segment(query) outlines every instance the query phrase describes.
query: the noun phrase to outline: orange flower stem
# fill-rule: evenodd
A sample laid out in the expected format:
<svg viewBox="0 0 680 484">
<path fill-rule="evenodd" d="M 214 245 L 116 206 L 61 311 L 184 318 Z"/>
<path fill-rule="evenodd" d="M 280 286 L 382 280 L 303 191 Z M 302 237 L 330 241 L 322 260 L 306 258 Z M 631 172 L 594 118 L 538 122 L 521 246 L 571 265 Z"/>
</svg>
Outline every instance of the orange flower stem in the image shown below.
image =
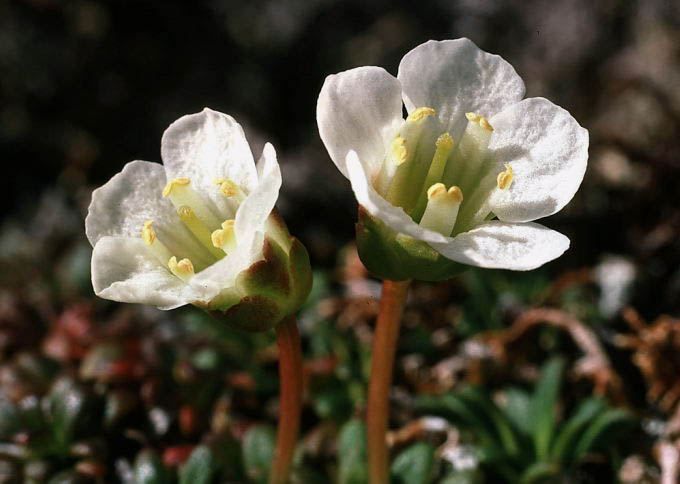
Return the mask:
<svg viewBox="0 0 680 484">
<path fill-rule="evenodd" d="M 301 343 L 295 316 L 291 314 L 277 325 L 276 332 L 279 351 L 280 401 L 280 408 L 275 452 L 269 480 L 269 484 L 283 484 L 287 482 L 292 462 L 300 425 L 303 384 Z"/>
<path fill-rule="evenodd" d="M 407 291 L 410 281 L 396 281 L 384 280 L 383 285 L 379 312 L 373 337 L 372 352 L 372 362 L 367 407 L 367 435 L 369 475 L 371 484 L 387 484 L 389 480 L 389 454 L 386 441 L 386 434 L 389 416 L 389 391 L 392 380 L 392 374 L 401 319 L 403 314 Z"/>
</svg>

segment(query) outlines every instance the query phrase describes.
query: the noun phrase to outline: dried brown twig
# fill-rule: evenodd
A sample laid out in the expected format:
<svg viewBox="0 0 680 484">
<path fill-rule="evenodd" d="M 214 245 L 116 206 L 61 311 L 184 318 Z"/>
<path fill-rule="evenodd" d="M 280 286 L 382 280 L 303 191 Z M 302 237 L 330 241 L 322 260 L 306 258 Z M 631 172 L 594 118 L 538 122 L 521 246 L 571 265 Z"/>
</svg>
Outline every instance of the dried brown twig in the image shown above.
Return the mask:
<svg viewBox="0 0 680 484">
<path fill-rule="evenodd" d="M 508 356 L 507 346 L 518 339 L 530 329 L 541 324 L 546 324 L 562 329 L 568 333 L 576 345 L 580 348 L 584 355 L 576 362 L 574 370 L 576 375 L 592 379 L 594 384 L 594 392 L 599 395 L 609 394 L 616 401 L 621 402 L 625 401 L 621 380 L 614 370 L 603 348 L 595 335 L 584 323 L 561 310 L 549 308 L 534 308 L 526 311 L 520 315 L 508 329 L 485 335 L 484 339 L 498 359 L 507 360 Z"/>
</svg>

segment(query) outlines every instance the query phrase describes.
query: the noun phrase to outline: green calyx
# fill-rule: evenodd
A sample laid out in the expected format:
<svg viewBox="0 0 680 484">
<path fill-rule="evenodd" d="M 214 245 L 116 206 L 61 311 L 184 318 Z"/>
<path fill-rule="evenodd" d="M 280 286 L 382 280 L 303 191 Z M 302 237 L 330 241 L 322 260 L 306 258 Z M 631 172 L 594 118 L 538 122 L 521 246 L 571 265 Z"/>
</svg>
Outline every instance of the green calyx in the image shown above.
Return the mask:
<svg viewBox="0 0 680 484">
<path fill-rule="evenodd" d="M 356 238 L 359 255 L 363 263 L 370 272 L 378 278 L 396 281 L 410 280 L 437 281 L 447 280 L 464 271 L 468 266 L 456 262 L 444 257 L 426 243 L 397 232 L 386 225 L 380 220 L 368 213 L 365 208 L 359 206 L 358 221 L 356 225 Z"/>
<path fill-rule="evenodd" d="M 311 289 L 312 283 L 312 273 L 308 254 L 305 248 L 296 238 L 289 235 L 281 219 L 274 215 L 273 220 L 278 233 L 266 236 L 263 245 L 263 259 L 256 262 L 237 276 L 235 287 L 229 289 L 202 308 L 216 319 L 238 329 L 253 332 L 266 331 L 275 327 L 281 320 L 297 311 L 305 301 Z"/>
</svg>

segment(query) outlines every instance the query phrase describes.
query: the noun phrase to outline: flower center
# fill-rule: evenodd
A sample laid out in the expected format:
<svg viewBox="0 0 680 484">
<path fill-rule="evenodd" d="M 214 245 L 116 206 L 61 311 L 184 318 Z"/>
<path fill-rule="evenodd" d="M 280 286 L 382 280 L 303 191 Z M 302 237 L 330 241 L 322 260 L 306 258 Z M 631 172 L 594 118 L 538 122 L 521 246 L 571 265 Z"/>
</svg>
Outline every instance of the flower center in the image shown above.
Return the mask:
<svg viewBox="0 0 680 484">
<path fill-rule="evenodd" d="M 390 145 L 381 167 L 373 181 L 374 188 L 393 205 L 401 207 L 421 226 L 448 236 L 453 236 L 473 228 L 493 215 L 489 207 L 489 199 L 495 190 L 507 190 L 511 185 L 514 175 L 511 165 L 505 163 L 505 171 L 489 156 L 488 147 L 494 129 L 485 117 L 475 113 L 466 113 L 467 124 L 457 145 L 449 132 L 443 132 L 432 108 L 422 107 L 413 111 L 404 122 Z"/>
<path fill-rule="evenodd" d="M 210 254 L 214 261 L 221 259 L 235 250 L 237 243 L 233 218 L 221 222 L 205 202 L 202 196 L 193 189 L 188 178 L 177 178 L 168 182 L 162 192 L 162 196 L 169 199 L 175 208 L 180 219 L 189 230 L 193 236 Z M 188 258 L 178 259 L 158 237 L 153 227 L 153 221 L 144 222 L 141 233 L 141 237 L 157 259 L 174 275 L 186 282 L 195 274 L 194 263 Z M 245 199 L 246 194 L 242 187 L 228 179 L 223 178 L 215 181 L 221 194 L 228 198 L 233 198 L 238 206 Z M 221 227 L 220 229 L 211 230 L 215 227 Z"/>
</svg>

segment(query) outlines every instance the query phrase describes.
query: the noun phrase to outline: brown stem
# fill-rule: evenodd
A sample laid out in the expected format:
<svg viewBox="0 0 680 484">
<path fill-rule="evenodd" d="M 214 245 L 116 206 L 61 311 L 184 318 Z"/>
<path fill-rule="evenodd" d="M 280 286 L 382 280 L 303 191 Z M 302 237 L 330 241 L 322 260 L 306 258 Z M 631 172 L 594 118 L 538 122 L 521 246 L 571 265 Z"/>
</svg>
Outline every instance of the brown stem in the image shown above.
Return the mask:
<svg viewBox="0 0 680 484">
<path fill-rule="evenodd" d="M 296 322 L 295 316 L 291 315 L 278 324 L 276 328 L 277 341 L 279 349 L 280 407 L 275 454 L 269 480 L 270 484 L 283 484 L 287 482 L 299 430 L 302 401 L 302 358 L 300 338 Z"/>
<path fill-rule="evenodd" d="M 372 351 L 372 361 L 367 410 L 367 432 L 369 475 L 371 484 L 387 484 L 389 480 L 389 459 L 386 436 L 389 414 L 389 389 L 391 385 L 393 365 L 396 351 L 396 345 L 408 287 L 410 281 L 397 281 L 384 280 L 379 313 L 373 338 Z"/>
</svg>

